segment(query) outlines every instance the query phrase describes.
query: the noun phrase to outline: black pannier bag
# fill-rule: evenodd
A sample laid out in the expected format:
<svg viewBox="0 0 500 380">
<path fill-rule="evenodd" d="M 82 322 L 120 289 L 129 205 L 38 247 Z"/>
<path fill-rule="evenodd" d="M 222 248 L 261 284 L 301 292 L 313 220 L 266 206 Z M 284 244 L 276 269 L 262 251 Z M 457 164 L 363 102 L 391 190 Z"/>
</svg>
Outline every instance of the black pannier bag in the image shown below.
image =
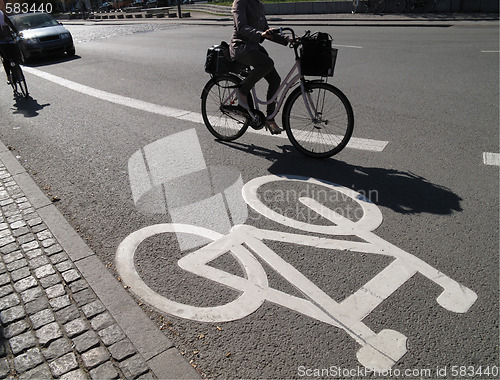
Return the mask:
<svg viewBox="0 0 500 380">
<path fill-rule="evenodd" d="M 229 51 L 229 45 L 223 40 L 219 45 L 215 45 L 211 47 L 207 51 L 206 61 L 205 64 L 205 72 L 212 74 L 225 74 L 231 72 L 237 72 L 245 68 L 245 65 L 231 59 Z"/>
<path fill-rule="evenodd" d="M 302 48 L 300 49 L 301 65 L 301 71 L 302 75 L 311 76 L 323 76 L 321 77 L 333 76 L 337 54 L 337 49 L 332 48 L 332 39 L 330 35 L 326 33 L 317 32 L 302 39 Z"/>
</svg>

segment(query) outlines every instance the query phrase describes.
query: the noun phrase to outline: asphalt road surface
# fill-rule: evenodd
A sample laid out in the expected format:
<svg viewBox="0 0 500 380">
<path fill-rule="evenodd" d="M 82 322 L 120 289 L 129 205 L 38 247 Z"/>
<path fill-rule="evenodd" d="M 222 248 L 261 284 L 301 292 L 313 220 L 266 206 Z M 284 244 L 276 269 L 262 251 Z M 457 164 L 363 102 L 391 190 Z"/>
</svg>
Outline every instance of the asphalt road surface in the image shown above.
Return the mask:
<svg viewBox="0 0 500 380">
<path fill-rule="evenodd" d="M 0 86 L 0 139 L 11 149 L 48 196 L 58 198 L 57 207 L 115 275 L 120 276 L 144 308 L 201 374 L 211 378 L 248 378 L 369 377 L 366 368 L 378 368 L 382 377 L 433 378 L 474 378 L 498 375 L 499 166 L 488 164 L 499 154 L 499 59 L 498 22 L 439 27 L 312 27 L 330 33 L 339 52 L 333 83 L 349 97 L 355 111 L 354 143 L 332 159 L 314 160 L 300 155 L 285 137 L 249 132 L 233 144 L 215 141 L 200 120 L 200 93 L 209 76 L 202 71 L 207 47 L 229 39 L 232 27 L 222 24 L 200 26 L 163 23 L 124 25 L 67 25 L 75 39 L 77 56 L 71 59 L 36 61 L 24 69 L 32 99 L 14 99 L 8 86 Z M 290 48 L 265 43 L 283 78 L 294 61 Z M 116 271 L 131 264 L 138 278 Z M 212 250 L 197 250 L 214 239 Z M 299 33 L 308 27 L 296 26 Z"/>
</svg>

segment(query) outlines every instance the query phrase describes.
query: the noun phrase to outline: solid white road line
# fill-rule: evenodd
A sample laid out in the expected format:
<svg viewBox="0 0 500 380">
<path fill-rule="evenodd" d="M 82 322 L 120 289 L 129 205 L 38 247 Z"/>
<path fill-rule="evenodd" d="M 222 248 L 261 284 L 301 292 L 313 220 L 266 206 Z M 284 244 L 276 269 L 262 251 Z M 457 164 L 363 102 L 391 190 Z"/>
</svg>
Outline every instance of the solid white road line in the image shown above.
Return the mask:
<svg viewBox="0 0 500 380">
<path fill-rule="evenodd" d="M 483 161 L 485 165 L 500 166 L 500 154 L 498 153 L 483 152 Z"/>
<path fill-rule="evenodd" d="M 46 72 L 30 67 L 23 66 L 23 70 L 34 75 L 70 89 L 96 98 L 132 108 L 144 111 L 178 119 L 203 124 L 202 114 L 193 112 L 155 104 L 123 96 L 100 90 L 68 80 Z M 347 146 L 349 148 L 379 152 L 383 151 L 389 141 L 384 141 L 360 138 L 352 138 Z M 261 134 L 265 134 L 270 137 L 270 134 L 264 130 L 258 131 L 249 128 L 249 131 Z M 278 137 L 286 138 L 286 134 L 284 133 Z"/>
<path fill-rule="evenodd" d="M 362 47 L 361 46 L 345 45 L 331 45 L 334 47 L 340 47 L 349 48 L 362 49 Z"/>
</svg>

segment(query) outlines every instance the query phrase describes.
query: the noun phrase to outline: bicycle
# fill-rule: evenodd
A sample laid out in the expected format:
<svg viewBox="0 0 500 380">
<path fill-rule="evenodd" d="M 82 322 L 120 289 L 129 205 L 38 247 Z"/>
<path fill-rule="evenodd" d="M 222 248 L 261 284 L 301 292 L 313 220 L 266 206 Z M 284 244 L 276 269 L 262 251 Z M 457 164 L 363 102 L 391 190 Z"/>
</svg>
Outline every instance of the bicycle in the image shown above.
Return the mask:
<svg viewBox="0 0 500 380">
<path fill-rule="evenodd" d="M 340 185 L 312 178 L 282 175 L 269 175 L 252 179 L 242 187 L 242 197 L 252 209 L 270 220 L 291 228 L 293 232 L 287 232 L 261 229 L 250 225 L 237 225 L 226 235 L 195 225 L 172 223 L 151 225 L 133 232 L 122 241 L 116 251 L 116 267 L 122 281 L 141 299 L 160 311 L 185 319 L 210 323 L 232 321 L 247 317 L 258 309 L 267 301 L 343 330 L 361 346 L 357 353 L 358 360 L 364 367 L 384 371 L 389 370 L 407 351 L 407 336 L 389 328 L 376 332 L 363 322 L 368 315 L 415 275 L 420 274 L 443 289 L 435 301 L 445 309 L 457 313 L 466 313 L 477 299 L 477 294 L 415 256 L 395 246 L 373 233 L 381 224 L 384 219 L 378 206 L 356 191 Z M 192 235 L 205 238 L 208 243 L 200 248 L 178 256 L 177 266 L 188 273 L 234 290 L 240 293 L 234 299 L 211 306 L 202 306 L 179 302 L 159 294 L 149 287 L 141 277 L 134 263 L 134 257 L 139 246 L 146 240 L 162 234 Z M 387 266 L 352 294 L 338 302 L 275 251 L 269 242 L 302 247 L 313 247 L 327 254 L 359 253 L 385 256 L 393 259 Z M 289 209 L 276 207 L 273 200 L 266 200 L 265 193 L 272 184 L 279 185 L 278 189 L 292 185 L 295 200 L 315 215 L 322 217 L 326 224 L 289 215 Z M 280 275 L 298 291 L 298 296 L 272 287 L 263 263 Z M 210 263 L 229 253 L 242 269 L 244 275 L 236 275 Z M 356 207 L 331 208 L 341 200 Z M 296 190 L 300 185 L 306 185 L 310 191 Z M 334 235 L 343 237 L 335 240 Z"/>
<path fill-rule="evenodd" d="M 8 75 L 8 80 L 13 90 L 14 96 L 23 95 L 26 99 L 29 95 L 28 88 L 26 82 L 25 77 L 21 68 L 18 62 L 20 61 L 21 57 L 20 52 L 16 45 L 17 37 L 15 34 L 12 38 L 12 42 L 7 43 L 3 43 L 1 47 L 2 54 L 6 56 L 9 60 L 10 64 L 10 71 Z M 2 63 L 4 62 L 4 58 L 2 55 Z"/>
<path fill-rule="evenodd" d="M 26 98 L 30 95 L 29 94 L 24 74 L 19 64 L 11 61 L 11 71 L 9 75 L 9 81 L 13 90 L 15 96 L 21 95 Z"/>
<path fill-rule="evenodd" d="M 371 13 L 377 14 L 382 13 L 385 9 L 385 0 L 353 0 L 352 5 L 352 13 L 359 13 L 360 9 L 363 13 L 373 12 Z"/>
<path fill-rule="evenodd" d="M 337 50 L 330 47 L 326 48 L 325 62 L 314 61 L 315 65 L 326 64 L 326 72 L 314 73 L 304 64 L 308 59 L 304 53 L 304 47 L 316 34 L 312 34 L 308 31 L 298 38 L 292 28 L 281 28 L 280 33 L 288 31 L 292 35 L 290 45 L 294 49 L 295 62 L 276 92 L 269 101 L 259 100 L 254 86 L 248 97 L 251 110 L 245 110 L 237 105 L 236 89 L 249 71 L 250 67 L 240 64 L 233 65 L 225 73 L 211 73 L 212 78 L 205 84 L 201 97 L 201 109 L 204 122 L 208 130 L 218 139 L 225 141 L 234 141 L 245 133 L 249 126 L 257 130 L 265 127 L 266 117 L 259 109 L 259 105 L 266 105 L 276 101 L 276 110 L 266 118 L 273 119 L 283 104 L 282 124 L 292 145 L 300 152 L 308 157 L 321 158 L 330 157 L 340 152 L 350 140 L 354 125 L 354 114 L 348 98 L 337 88 L 327 82 L 326 76 L 333 76 L 334 67 Z M 307 80 L 304 75 L 320 76 L 321 79 Z M 289 90 L 299 84 L 288 96 Z"/>
</svg>

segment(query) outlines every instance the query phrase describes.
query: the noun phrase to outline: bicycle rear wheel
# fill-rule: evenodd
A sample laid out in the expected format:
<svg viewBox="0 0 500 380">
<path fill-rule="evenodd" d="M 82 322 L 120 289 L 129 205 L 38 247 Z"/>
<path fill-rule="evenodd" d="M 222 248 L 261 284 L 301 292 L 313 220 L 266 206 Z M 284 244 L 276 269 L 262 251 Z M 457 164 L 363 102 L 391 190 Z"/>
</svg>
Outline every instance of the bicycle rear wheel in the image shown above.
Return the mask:
<svg viewBox="0 0 500 380">
<path fill-rule="evenodd" d="M 327 83 L 313 82 L 305 85 L 305 93 L 303 97 L 300 87 L 294 90 L 288 98 L 283 111 L 283 125 L 292 144 L 302 153 L 308 156 L 318 158 L 324 158 L 332 156 L 340 152 L 347 144 L 353 132 L 354 116 L 351 104 L 345 95 L 337 88 Z M 308 107 L 313 115 L 312 120 L 309 112 Z"/>
<path fill-rule="evenodd" d="M 201 98 L 201 105 L 203 120 L 208 130 L 217 138 L 224 141 L 231 141 L 235 140 L 243 135 L 248 127 L 248 115 L 244 115 L 232 111 L 233 107 L 236 110 L 237 101 L 235 88 L 241 81 L 237 76 L 230 75 L 218 75 L 211 79 L 204 87 Z"/>
</svg>

